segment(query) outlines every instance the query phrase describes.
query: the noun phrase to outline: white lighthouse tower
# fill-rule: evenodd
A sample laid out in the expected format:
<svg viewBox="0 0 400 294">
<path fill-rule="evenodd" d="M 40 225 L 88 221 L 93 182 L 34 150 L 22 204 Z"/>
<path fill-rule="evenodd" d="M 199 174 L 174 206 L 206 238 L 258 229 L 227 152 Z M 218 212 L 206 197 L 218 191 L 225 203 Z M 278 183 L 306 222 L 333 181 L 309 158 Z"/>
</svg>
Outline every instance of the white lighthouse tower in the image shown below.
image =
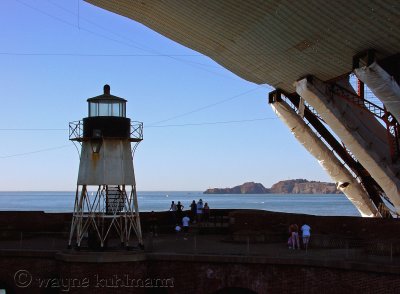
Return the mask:
<svg viewBox="0 0 400 294">
<path fill-rule="evenodd" d="M 137 146 L 143 139 L 143 122 L 132 122 L 126 115 L 126 104 L 127 100 L 111 95 L 109 85 L 104 85 L 104 94 L 88 99 L 88 116 L 81 121 L 69 123 L 69 139 L 81 143 L 81 149 L 79 170 L 74 208 L 69 240 L 69 247 L 75 244 L 79 249 L 84 238 L 88 236 L 101 247 L 105 247 L 108 239 L 112 237 L 118 237 L 122 245 L 129 246 L 131 234 L 135 234 L 138 240 L 139 246 L 143 246 L 137 198 L 133 159 L 134 152 Z"/>
</svg>

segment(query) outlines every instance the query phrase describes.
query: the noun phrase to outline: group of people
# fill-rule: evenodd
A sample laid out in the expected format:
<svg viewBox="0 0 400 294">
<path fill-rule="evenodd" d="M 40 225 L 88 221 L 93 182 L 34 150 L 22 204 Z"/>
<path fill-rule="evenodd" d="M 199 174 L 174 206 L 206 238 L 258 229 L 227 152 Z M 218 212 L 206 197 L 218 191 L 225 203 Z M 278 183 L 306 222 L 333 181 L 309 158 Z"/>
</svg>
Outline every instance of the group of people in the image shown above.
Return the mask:
<svg viewBox="0 0 400 294">
<path fill-rule="evenodd" d="M 171 210 L 175 225 L 175 231 L 180 233 L 182 223 L 183 231 L 187 234 L 189 227 L 189 223 L 203 222 L 203 221 L 207 222 L 209 220 L 210 210 L 208 203 L 203 204 L 203 200 L 199 199 L 197 203 L 194 199 L 190 205 L 190 216 L 186 213 L 184 214 L 184 206 L 179 200 L 177 204 L 173 201 L 172 202 L 169 211 Z"/>
<path fill-rule="evenodd" d="M 307 224 L 303 224 L 299 231 L 299 227 L 295 224 L 291 224 L 289 227 L 289 232 L 288 245 L 289 249 L 301 249 L 300 242 L 300 238 L 299 234 L 301 233 L 301 237 L 303 246 L 307 251 L 311 233 L 311 227 Z"/>
<path fill-rule="evenodd" d="M 196 204 L 196 202 L 194 199 L 190 205 L 190 209 L 193 222 L 194 224 L 197 220 L 197 222 L 208 222 L 209 220 L 210 212 L 210 208 L 207 202 L 204 203 L 204 205 L 203 205 L 203 201 L 204 200 L 200 199 L 199 200 Z"/>
<path fill-rule="evenodd" d="M 190 205 L 190 218 L 191 216 L 190 222 L 194 223 L 199 222 L 206 221 L 206 223 L 209 219 L 210 213 L 210 208 L 207 202 L 203 204 L 203 199 L 198 199 L 200 200 L 196 203 L 194 199 Z M 174 219 L 176 223 L 180 223 L 184 216 L 183 211 L 183 210 L 185 206 L 181 204 L 180 200 L 176 205 L 174 201 L 173 200 L 172 202 L 169 211 L 171 211 L 173 214 Z"/>
</svg>

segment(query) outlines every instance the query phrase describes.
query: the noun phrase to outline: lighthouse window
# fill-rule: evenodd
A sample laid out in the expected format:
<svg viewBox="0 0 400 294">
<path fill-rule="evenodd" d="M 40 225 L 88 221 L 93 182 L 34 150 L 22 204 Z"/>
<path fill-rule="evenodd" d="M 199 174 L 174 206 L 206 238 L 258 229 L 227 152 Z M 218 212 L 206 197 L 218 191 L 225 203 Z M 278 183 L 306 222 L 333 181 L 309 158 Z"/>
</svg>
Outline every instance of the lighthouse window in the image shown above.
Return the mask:
<svg viewBox="0 0 400 294">
<path fill-rule="evenodd" d="M 89 102 L 89 117 L 104 116 L 106 116 L 125 117 L 125 103 L 117 102 L 117 103 L 109 101 L 106 102 Z"/>
<path fill-rule="evenodd" d="M 98 103 L 99 107 L 98 116 L 110 116 L 110 104 L 106 103 Z"/>
<path fill-rule="evenodd" d="M 111 109 L 112 111 L 111 115 L 114 116 L 121 116 L 120 105 L 119 103 L 113 103 L 115 104 L 111 104 L 112 109 Z"/>
<path fill-rule="evenodd" d="M 89 116 L 91 117 L 98 116 L 98 104 L 96 103 L 89 103 Z"/>
</svg>

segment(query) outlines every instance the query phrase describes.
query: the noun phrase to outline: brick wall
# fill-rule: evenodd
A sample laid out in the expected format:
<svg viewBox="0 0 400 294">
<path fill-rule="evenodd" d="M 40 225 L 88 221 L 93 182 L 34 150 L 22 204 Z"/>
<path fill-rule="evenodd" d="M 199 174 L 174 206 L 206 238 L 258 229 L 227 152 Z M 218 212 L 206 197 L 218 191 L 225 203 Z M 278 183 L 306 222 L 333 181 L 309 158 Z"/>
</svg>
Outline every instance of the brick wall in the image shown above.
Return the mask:
<svg viewBox="0 0 400 294">
<path fill-rule="evenodd" d="M 55 254 L 34 253 L 28 254 L 19 253 L 7 254 L 2 252 L 0 260 L 0 285 L 6 285 L 7 289 L 14 293 L 88 293 L 88 291 L 98 294 L 107 293 L 184 293 L 196 294 L 201 293 L 212 293 L 225 288 L 242 288 L 251 290 L 257 293 L 341 293 L 397 293 L 400 288 L 400 275 L 310 266 L 280 264 L 225 262 L 212 262 L 209 257 L 202 261 L 202 257 L 193 258 L 189 256 L 184 261 L 182 256 L 178 258 L 169 257 L 170 260 L 160 260 L 154 255 L 146 261 L 97 263 L 89 262 L 68 262 L 57 259 Z M 17 287 L 13 275 L 20 270 L 27 270 L 32 277 L 32 283 L 26 288 Z M 17 277 L 18 282 L 24 283 L 29 279 L 25 276 Z M 165 283 L 158 279 L 172 279 Z M 168 287 L 155 287 L 163 285 Z"/>
</svg>

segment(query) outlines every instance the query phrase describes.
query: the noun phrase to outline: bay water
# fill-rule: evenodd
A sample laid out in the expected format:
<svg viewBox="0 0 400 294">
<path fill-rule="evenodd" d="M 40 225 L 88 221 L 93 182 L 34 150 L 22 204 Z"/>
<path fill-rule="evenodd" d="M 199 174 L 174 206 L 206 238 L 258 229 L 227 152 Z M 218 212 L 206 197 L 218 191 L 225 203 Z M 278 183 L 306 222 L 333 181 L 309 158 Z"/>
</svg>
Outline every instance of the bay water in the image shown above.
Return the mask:
<svg viewBox="0 0 400 294">
<path fill-rule="evenodd" d="M 168 210 L 172 201 L 180 201 L 185 207 L 185 209 L 190 209 L 190 203 L 194 200 L 197 202 L 200 198 L 209 204 L 210 208 L 243 209 L 256 209 L 280 212 L 297 213 L 301 213 L 314 215 L 335 216 L 360 216 L 357 210 L 343 194 L 326 194 L 322 195 L 318 194 L 204 194 L 199 191 L 139 191 L 138 195 L 139 211 L 164 211 Z M 71 191 L 62 192 L 58 191 L 53 192 L 45 191 L 26 191 L 12 192 L 2 191 L 0 194 L 0 211 L 34 211 L 57 212 L 72 212 L 75 198 L 75 192 Z"/>
</svg>

